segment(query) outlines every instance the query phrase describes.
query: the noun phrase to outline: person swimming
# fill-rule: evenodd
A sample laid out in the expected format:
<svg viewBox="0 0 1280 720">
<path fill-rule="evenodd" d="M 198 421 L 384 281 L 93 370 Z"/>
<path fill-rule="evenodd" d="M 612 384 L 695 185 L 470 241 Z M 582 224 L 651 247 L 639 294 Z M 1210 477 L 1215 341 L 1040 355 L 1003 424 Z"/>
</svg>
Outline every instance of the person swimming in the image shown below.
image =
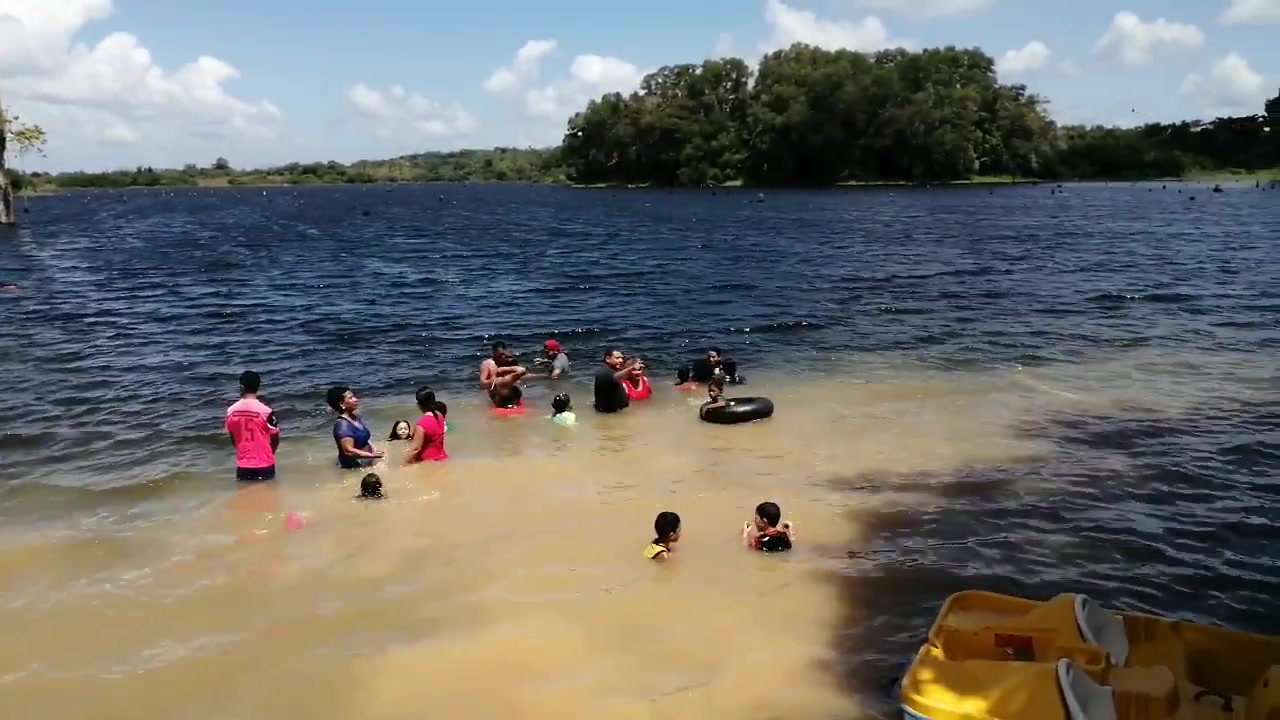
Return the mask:
<svg viewBox="0 0 1280 720">
<path fill-rule="evenodd" d="M 375 473 L 369 473 L 362 478 L 360 485 L 360 495 L 356 498 L 361 500 L 380 499 L 384 499 L 383 487 L 383 483 L 379 475 Z"/>
<path fill-rule="evenodd" d="M 745 544 L 753 550 L 768 553 L 790 551 L 796 538 L 791 523 L 781 519 L 782 513 L 779 504 L 767 501 L 761 503 L 756 507 L 753 521 L 745 523 L 742 536 Z"/>
<path fill-rule="evenodd" d="M 729 405 L 733 403 L 723 397 L 724 389 L 725 385 L 724 376 L 720 374 L 715 374 L 707 386 L 708 400 L 701 405 L 699 409 L 699 417 L 703 417 L 708 410 Z"/>
<path fill-rule="evenodd" d="M 666 560 L 669 556 L 673 549 L 673 545 L 679 541 L 681 532 L 681 519 L 675 512 L 663 511 L 658 514 L 654 521 L 655 539 L 645 547 L 644 555 L 647 559 L 656 560 Z"/>
<path fill-rule="evenodd" d="M 699 386 L 692 378 L 692 371 L 688 365 L 677 368 L 676 377 L 675 389 L 679 391 L 690 391 L 695 389 Z"/>
<path fill-rule="evenodd" d="M 412 425 L 406 420 L 397 420 L 393 425 L 387 439 L 389 442 L 409 440 L 412 435 Z"/>
<path fill-rule="evenodd" d="M 566 393 L 562 393 L 555 396 L 552 401 L 552 414 L 550 418 L 552 421 L 562 425 L 576 425 L 576 416 L 573 411 L 573 407 L 570 395 Z"/>
<path fill-rule="evenodd" d="M 495 342 L 492 346 L 491 357 L 481 362 L 479 384 L 486 392 L 493 407 L 500 409 L 512 409 L 522 406 L 522 392 L 517 384 L 528 374 L 527 369 L 515 364 L 514 355 L 504 342 Z"/>
<path fill-rule="evenodd" d="M 626 364 L 632 367 L 634 371 L 631 376 L 623 380 L 623 387 L 630 401 L 641 401 L 649 399 L 652 393 L 652 389 L 644 373 L 645 367 L 642 360 L 636 357 L 626 359 Z"/>
<path fill-rule="evenodd" d="M 453 427 L 447 422 L 448 408 L 448 404 L 442 401 L 436 401 L 436 410 L 440 417 L 444 419 L 444 430 L 447 434 Z"/>
</svg>

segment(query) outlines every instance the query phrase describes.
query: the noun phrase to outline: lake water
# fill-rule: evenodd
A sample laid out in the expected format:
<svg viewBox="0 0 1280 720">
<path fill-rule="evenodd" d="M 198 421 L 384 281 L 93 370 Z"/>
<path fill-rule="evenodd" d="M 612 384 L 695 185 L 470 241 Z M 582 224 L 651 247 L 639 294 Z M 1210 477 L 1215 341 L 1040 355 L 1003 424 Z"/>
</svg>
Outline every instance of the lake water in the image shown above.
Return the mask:
<svg viewBox="0 0 1280 720">
<path fill-rule="evenodd" d="M 16 718 L 423 718 L 742 720 L 873 717 L 886 711 L 890 686 L 948 593 L 974 587 L 1041 597 L 1080 590 L 1110 605 L 1279 633 L 1280 559 L 1280 219 L 1275 194 L 1241 182 L 1216 195 L 1192 184 L 795 192 L 742 192 L 592 191 L 499 185 L 108 192 L 33 199 L 22 230 L 1 235 L 0 353 L 9 407 L 0 433 L 0 690 Z M 379 441 L 396 418 L 412 418 L 415 386 L 435 384 L 450 407 L 449 462 L 409 468 L 386 462 L 387 502 L 352 503 L 360 474 L 337 471 L 323 392 L 331 383 L 351 384 Z M 242 369 L 257 369 L 284 428 L 277 487 L 237 488 L 222 420 Z M 751 394 L 771 396 L 779 409 L 772 420 L 736 428 L 699 424 L 693 399 L 669 387 L 674 368 L 715 343 L 739 361 Z M 538 412 L 502 419 L 483 412 L 473 378 L 487 341 L 504 338 L 527 355 L 553 333 L 575 361 L 568 381 L 530 380 L 525 401 Z M 656 397 L 616 417 L 591 412 L 589 372 L 609 344 L 647 359 Z M 751 555 L 738 544 L 739 529 L 761 500 L 777 501 L 800 534 L 788 557 Z M 679 511 L 685 537 L 665 566 L 642 559 L 656 512 Z M 553 394 L 568 387 L 578 404 L 580 427 L 554 427 L 543 415 Z M 296 533 L 282 526 L 291 511 L 308 520 Z"/>
</svg>

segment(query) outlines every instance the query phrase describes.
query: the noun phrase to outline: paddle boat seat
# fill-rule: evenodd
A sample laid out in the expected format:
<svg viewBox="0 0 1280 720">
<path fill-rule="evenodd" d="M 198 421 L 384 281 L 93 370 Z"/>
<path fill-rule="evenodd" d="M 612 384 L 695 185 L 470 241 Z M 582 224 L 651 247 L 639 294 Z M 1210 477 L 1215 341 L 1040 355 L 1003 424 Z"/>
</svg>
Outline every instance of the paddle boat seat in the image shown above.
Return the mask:
<svg viewBox="0 0 1280 720">
<path fill-rule="evenodd" d="M 1057 664 L 1056 669 L 1059 687 L 1069 720 L 1119 720 L 1112 688 L 1098 684 L 1084 673 L 1080 671 L 1068 659 L 1060 659 Z"/>
<path fill-rule="evenodd" d="M 1076 622 L 1081 636 L 1085 641 L 1101 647 L 1107 652 L 1113 666 L 1123 667 L 1128 659 L 1130 647 L 1124 624 L 1120 617 L 1106 610 L 1084 594 L 1076 594 L 1074 604 Z"/>
</svg>

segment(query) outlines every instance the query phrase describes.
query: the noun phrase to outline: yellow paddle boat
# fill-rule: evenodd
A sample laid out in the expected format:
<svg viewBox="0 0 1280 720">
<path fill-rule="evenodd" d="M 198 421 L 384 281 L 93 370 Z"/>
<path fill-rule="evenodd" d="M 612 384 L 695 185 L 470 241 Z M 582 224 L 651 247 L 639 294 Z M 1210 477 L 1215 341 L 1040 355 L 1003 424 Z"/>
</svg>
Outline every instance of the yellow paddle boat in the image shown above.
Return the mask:
<svg viewBox="0 0 1280 720">
<path fill-rule="evenodd" d="M 1136 613 L 1112 613 L 1082 594 L 1063 594 L 1043 602 L 977 591 L 964 591 L 948 597 L 899 685 L 904 720 L 1280 720 L 1280 638 Z"/>
</svg>

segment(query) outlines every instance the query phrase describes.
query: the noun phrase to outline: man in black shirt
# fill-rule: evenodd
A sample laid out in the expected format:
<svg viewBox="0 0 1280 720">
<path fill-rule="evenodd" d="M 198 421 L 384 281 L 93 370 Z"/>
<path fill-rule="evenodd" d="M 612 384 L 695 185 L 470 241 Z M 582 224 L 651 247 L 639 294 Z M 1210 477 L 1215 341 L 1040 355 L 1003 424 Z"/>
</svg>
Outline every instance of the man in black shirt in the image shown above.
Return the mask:
<svg viewBox="0 0 1280 720">
<path fill-rule="evenodd" d="M 623 386 L 623 381 L 635 373 L 635 366 L 624 367 L 624 354 L 619 350 L 611 347 L 603 356 L 604 366 L 597 370 L 594 381 L 594 409 L 602 413 L 616 413 L 628 407 L 630 400 Z"/>
</svg>

